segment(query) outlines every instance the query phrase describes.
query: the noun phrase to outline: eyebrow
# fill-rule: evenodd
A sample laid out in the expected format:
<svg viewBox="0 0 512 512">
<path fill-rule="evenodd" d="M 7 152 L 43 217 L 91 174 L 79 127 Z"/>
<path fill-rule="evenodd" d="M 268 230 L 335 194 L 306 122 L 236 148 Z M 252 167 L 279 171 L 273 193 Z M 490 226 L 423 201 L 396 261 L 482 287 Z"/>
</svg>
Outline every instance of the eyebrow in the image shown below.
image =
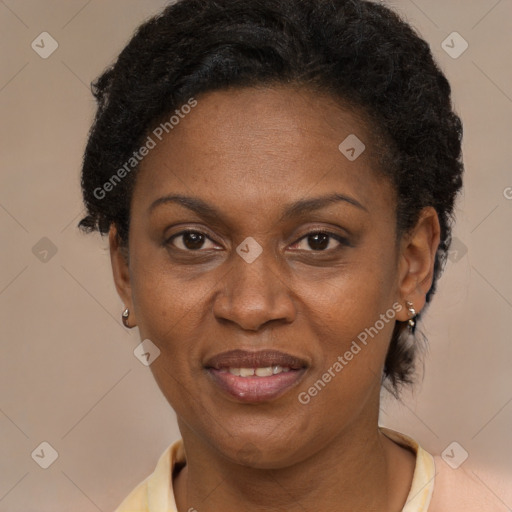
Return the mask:
<svg viewBox="0 0 512 512">
<path fill-rule="evenodd" d="M 347 195 L 336 193 L 326 195 L 313 198 L 303 199 L 287 205 L 279 220 L 281 222 L 300 215 L 306 213 L 321 209 L 331 204 L 339 202 L 345 202 L 362 210 L 368 212 L 367 208 L 357 200 Z M 180 205 L 196 213 L 202 218 L 214 220 L 215 219 L 223 218 L 222 214 L 215 208 L 208 203 L 201 199 L 193 197 L 176 194 L 162 197 L 154 201 L 149 207 L 148 212 L 151 213 L 159 206 L 172 203 Z"/>
</svg>

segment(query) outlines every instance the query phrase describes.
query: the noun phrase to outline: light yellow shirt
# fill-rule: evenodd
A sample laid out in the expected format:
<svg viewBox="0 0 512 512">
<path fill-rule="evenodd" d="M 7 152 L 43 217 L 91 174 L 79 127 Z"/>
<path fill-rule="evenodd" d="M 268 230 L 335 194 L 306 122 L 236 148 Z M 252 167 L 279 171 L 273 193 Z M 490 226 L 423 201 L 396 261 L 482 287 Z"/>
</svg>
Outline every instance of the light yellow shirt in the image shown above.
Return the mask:
<svg viewBox="0 0 512 512">
<path fill-rule="evenodd" d="M 398 444 L 412 450 L 416 455 L 415 471 L 407 500 L 401 512 L 509 512 L 508 508 L 503 505 L 499 500 L 461 468 L 453 470 L 440 457 L 434 457 L 423 449 L 412 439 L 402 434 L 386 428 L 380 427 L 381 432 Z M 140 483 L 123 501 L 114 512 L 178 512 L 175 501 L 172 485 L 172 476 L 175 465 L 185 463 L 185 454 L 182 440 L 178 440 L 169 446 L 160 457 L 153 473 Z"/>
</svg>

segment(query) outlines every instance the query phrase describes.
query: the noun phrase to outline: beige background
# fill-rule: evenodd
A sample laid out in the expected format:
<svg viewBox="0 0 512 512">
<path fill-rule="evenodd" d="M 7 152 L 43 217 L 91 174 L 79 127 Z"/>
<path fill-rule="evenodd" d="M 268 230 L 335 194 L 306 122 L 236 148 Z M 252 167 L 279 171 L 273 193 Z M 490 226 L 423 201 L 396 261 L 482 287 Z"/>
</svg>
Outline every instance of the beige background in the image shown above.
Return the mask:
<svg viewBox="0 0 512 512">
<path fill-rule="evenodd" d="M 88 85 L 119 52 L 136 26 L 166 3 L 162 0 L 0 0 L 1 65 L 0 72 L 0 125 L 1 163 L 0 186 L 0 315 L 2 355 L 0 365 L 0 512 L 111 511 L 137 483 L 151 472 L 161 451 L 178 436 L 174 414 L 155 385 L 150 373 L 133 355 L 138 332 L 127 332 L 120 324 L 121 303 L 112 285 L 106 243 L 97 236 L 80 235 L 75 226 L 82 212 L 79 184 L 80 160 L 95 107 Z M 453 86 L 455 105 L 465 124 L 465 192 L 459 203 L 456 243 L 434 303 L 425 319 L 430 345 L 423 382 L 400 404 L 384 397 L 381 423 L 412 435 L 431 452 L 440 453 L 455 440 L 470 454 L 463 467 L 474 474 L 499 499 L 512 509 L 512 347 L 511 338 L 512 296 L 511 254 L 512 250 L 512 65 L 512 0 L 397 0 L 390 3 L 405 16 L 429 42 Z M 42 59 L 30 46 L 42 31 L 48 31 L 60 46 L 48 59 Z M 466 52 L 455 60 L 440 45 L 455 30 L 470 44 Z M 42 469 L 30 455 L 45 440 L 60 456 L 47 470 Z"/>
</svg>

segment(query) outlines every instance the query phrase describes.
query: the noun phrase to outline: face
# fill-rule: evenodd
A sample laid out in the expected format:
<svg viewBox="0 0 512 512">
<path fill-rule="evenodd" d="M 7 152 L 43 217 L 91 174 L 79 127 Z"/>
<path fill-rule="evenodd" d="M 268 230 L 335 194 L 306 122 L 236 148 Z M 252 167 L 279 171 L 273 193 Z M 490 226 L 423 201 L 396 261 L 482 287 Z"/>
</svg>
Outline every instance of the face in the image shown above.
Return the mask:
<svg viewBox="0 0 512 512">
<path fill-rule="evenodd" d="M 132 199 L 128 265 L 112 243 L 115 282 L 140 331 L 141 339 L 150 339 L 162 352 L 150 367 L 162 392 L 176 412 L 183 437 L 216 451 L 229 459 L 258 467 L 279 468 L 296 462 L 334 441 L 342 433 L 376 424 L 383 364 L 396 317 L 404 320 L 404 290 L 413 266 L 396 237 L 395 193 L 387 180 L 376 171 L 371 134 L 355 114 L 341 108 L 331 98 L 285 88 L 212 92 L 197 98 L 197 105 L 159 142 L 142 161 Z M 355 161 L 349 147 L 344 154 L 337 146 L 353 133 L 367 146 Z"/>
</svg>

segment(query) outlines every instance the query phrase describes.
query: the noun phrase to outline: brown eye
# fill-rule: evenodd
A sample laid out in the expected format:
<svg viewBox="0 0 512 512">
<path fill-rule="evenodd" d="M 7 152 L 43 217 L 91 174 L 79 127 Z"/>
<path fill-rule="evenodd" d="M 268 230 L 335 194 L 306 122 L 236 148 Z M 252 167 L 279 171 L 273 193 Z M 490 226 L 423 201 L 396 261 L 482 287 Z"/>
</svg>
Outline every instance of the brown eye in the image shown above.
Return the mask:
<svg viewBox="0 0 512 512">
<path fill-rule="evenodd" d="M 204 248 L 205 243 L 210 242 L 214 246 L 213 242 L 203 233 L 196 231 L 186 231 L 177 234 L 171 237 L 168 242 L 175 247 L 182 250 L 189 251 L 197 251 Z M 205 247 L 208 249 L 214 247 Z"/>
<path fill-rule="evenodd" d="M 318 252 L 334 250 L 341 245 L 350 245 L 346 239 L 333 233 L 325 232 L 311 232 L 302 238 L 292 246 L 292 249 L 297 249 L 312 252 Z"/>
<path fill-rule="evenodd" d="M 316 233 L 311 235 L 308 235 L 307 239 L 309 247 L 315 250 L 325 250 L 329 246 L 330 236 L 324 233 Z"/>
</svg>

